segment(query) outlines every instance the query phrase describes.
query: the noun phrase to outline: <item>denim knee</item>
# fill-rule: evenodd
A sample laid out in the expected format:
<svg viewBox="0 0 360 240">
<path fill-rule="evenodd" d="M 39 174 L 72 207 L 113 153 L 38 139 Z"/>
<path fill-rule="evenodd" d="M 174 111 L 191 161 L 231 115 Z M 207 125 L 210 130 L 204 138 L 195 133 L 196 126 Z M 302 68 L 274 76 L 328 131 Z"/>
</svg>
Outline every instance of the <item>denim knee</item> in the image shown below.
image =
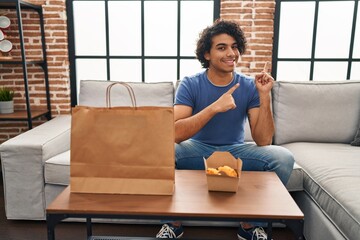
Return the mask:
<svg viewBox="0 0 360 240">
<path fill-rule="evenodd" d="M 294 163 L 295 162 L 293 154 L 288 150 L 285 148 L 278 146 L 276 146 L 277 150 L 273 152 L 275 153 L 271 162 L 268 167 L 271 168 L 268 170 L 273 171 L 275 171 L 280 179 L 284 185 L 286 185 L 290 177 L 291 173 L 293 169 Z"/>
</svg>

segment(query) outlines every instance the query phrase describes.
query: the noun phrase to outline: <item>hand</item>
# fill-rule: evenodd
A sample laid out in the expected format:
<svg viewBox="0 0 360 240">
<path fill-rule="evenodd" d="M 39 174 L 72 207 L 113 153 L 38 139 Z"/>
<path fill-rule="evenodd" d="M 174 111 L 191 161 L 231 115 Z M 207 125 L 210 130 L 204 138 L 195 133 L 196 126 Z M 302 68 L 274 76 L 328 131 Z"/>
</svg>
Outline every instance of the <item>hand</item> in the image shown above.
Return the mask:
<svg viewBox="0 0 360 240">
<path fill-rule="evenodd" d="M 255 83 L 257 88 L 259 92 L 259 94 L 268 94 L 271 90 L 273 86 L 274 79 L 273 78 L 270 74 L 266 73 L 268 72 L 268 62 L 266 62 L 264 67 L 263 71 L 255 76 Z"/>
<path fill-rule="evenodd" d="M 240 85 L 238 82 L 236 85 L 235 85 L 231 88 L 225 93 L 216 101 L 213 104 L 216 112 L 225 112 L 229 110 L 237 108 L 233 97 L 232 94 Z"/>
</svg>

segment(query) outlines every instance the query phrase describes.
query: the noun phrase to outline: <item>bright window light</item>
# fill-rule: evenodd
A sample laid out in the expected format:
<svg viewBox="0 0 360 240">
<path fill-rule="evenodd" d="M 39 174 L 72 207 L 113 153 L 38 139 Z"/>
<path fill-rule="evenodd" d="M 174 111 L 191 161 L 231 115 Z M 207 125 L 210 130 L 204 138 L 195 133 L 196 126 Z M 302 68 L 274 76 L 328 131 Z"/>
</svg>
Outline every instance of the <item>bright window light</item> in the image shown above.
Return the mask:
<svg viewBox="0 0 360 240">
<path fill-rule="evenodd" d="M 354 62 L 352 63 L 351 78 L 349 79 L 354 80 L 360 81 L 360 62 Z"/>
<path fill-rule="evenodd" d="M 177 52 L 177 1 L 145 1 L 145 41 L 145 55 L 154 56 L 176 56 Z"/>
<path fill-rule="evenodd" d="M 316 47 L 315 58 L 348 58 L 349 54 L 351 34 L 352 23 L 353 19 L 354 1 L 337 1 L 333 2 L 319 2 L 319 15 L 317 32 Z"/>
<path fill-rule="evenodd" d="M 145 68 L 146 82 L 174 82 L 178 79 L 176 79 L 177 67 L 177 63 L 175 59 L 149 59 L 145 60 Z"/>
<path fill-rule="evenodd" d="M 180 60 L 180 80 L 186 76 L 190 76 L 205 70 L 197 59 L 182 59 L 184 60 Z"/>
<path fill-rule="evenodd" d="M 278 81 L 301 81 L 308 80 L 310 75 L 310 62 L 301 61 L 291 62 L 279 61 L 278 64 L 278 69 L 276 79 Z"/>
<path fill-rule="evenodd" d="M 282 2 L 281 5 L 281 10 L 279 34 L 279 49 L 278 58 L 307 58 L 311 57 L 313 30 L 315 7 L 315 2 Z"/>
<path fill-rule="evenodd" d="M 314 75 L 313 80 L 326 81 L 335 81 L 344 80 L 346 79 L 347 69 L 347 62 L 315 62 L 314 67 Z"/>
<path fill-rule="evenodd" d="M 181 25 L 180 44 L 180 54 L 184 56 L 195 56 L 196 43 L 199 37 L 199 33 L 207 26 L 211 25 L 213 21 L 213 10 L 214 6 L 213 1 L 181 1 L 181 22 L 180 27 Z M 195 22 L 193 17 L 188 16 L 201 16 Z"/>
<path fill-rule="evenodd" d="M 106 54 L 106 45 L 105 22 L 105 1 L 73 1 L 74 19 L 75 45 L 75 49 L 76 55 L 99 55 L 101 56 Z"/>
<path fill-rule="evenodd" d="M 358 4 L 357 14 L 357 18 L 356 27 L 354 43 L 353 58 L 360 58 L 360 7 Z"/>
<path fill-rule="evenodd" d="M 141 10 L 140 1 L 108 1 L 109 6 L 108 10 L 109 12 L 109 35 L 110 51 L 110 55 L 115 56 L 141 56 Z"/>
<path fill-rule="evenodd" d="M 113 81 L 135 82 L 141 82 L 142 76 L 141 64 L 141 60 L 139 59 L 111 59 L 110 62 L 110 79 Z"/>
</svg>

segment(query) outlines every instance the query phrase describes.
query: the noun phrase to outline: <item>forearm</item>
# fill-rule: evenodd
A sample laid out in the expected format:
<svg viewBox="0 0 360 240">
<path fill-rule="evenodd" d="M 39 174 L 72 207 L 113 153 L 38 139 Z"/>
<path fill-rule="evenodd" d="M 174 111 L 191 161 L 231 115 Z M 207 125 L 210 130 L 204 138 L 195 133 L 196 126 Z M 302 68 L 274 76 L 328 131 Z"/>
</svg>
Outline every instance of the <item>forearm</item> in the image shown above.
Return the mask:
<svg viewBox="0 0 360 240">
<path fill-rule="evenodd" d="M 260 146 L 269 145 L 272 143 L 272 139 L 274 132 L 275 129 L 273 117 L 270 106 L 270 95 L 266 95 L 264 96 L 260 96 L 260 104 L 258 117 L 255 128 L 254 127 L 253 137 L 256 144 Z"/>
<path fill-rule="evenodd" d="M 190 117 L 182 119 L 175 121 L 175 143 L 179 143 L 190 138 L 196 134 L 198 132 L 210 121 L 212 117 L 216 115 L 217 112 L 215 111 L 211 105 L 206 108 L 200 112 Z"/>
</svg>

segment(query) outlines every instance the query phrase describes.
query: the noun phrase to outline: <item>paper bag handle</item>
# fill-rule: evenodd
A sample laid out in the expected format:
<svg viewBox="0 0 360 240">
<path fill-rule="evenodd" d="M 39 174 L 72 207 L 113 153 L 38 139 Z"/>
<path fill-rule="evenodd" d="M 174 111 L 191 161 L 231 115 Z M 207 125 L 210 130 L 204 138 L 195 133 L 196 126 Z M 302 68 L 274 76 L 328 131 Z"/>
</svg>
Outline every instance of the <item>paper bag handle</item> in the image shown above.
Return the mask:
<svg viewBox="0 0 360 240">
<path fill-rule="evenodd" d="M 132 88 L 129 84 L 122 82 L 116 82 L 109 85 L 106 90 L 106 107 L 111 108 L 111 96 L 110 98 L 111 93 L 111 89 L 113 86 L 118 84 L 123 86 L 127 89 L 132 103 L 132 107 L 137 107 L 136 100 L 134 92 Z"/>
</svg>

